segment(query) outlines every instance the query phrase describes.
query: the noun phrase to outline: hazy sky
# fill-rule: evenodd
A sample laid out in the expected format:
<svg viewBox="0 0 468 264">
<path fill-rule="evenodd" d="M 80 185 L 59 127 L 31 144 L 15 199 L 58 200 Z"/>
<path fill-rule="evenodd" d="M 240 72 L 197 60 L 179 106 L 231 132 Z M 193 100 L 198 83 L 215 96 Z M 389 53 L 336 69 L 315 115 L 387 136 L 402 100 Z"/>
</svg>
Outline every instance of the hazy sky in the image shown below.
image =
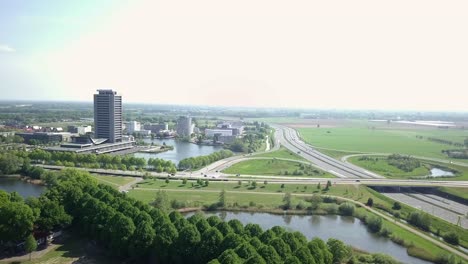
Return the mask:
<svg viewBox="0 0 468 264">
<path fill-rule="evenodd" d="M 165 1 L 147 0 L 118 1 L 114 0 L 65 1 L 61 0 L 0 0 L 0 99 L 71 100 L 91 101 L 95 89 L 110 88 L 120 91 L 126 102 L 146 102 L 150 103 L 333 108 L 413 109 L 422 110 L 468 110 L 468 1 L 395 0 L 391 1 L 344 1 L 208 0 Z"/>
</svg>

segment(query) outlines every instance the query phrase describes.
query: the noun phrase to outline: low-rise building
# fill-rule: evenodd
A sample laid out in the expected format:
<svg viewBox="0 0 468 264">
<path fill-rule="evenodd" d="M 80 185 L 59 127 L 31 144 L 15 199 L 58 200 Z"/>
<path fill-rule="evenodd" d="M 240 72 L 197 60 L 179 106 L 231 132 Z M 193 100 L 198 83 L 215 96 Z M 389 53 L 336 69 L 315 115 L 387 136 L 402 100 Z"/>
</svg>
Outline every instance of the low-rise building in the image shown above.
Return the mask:
<svg viewBox="0 0 468 264">
<path fill-rule="evenodd" d="M 232 130 L 228 129 L 205 129 L 205 136 L 210 138 L 216 136 L 214 135 L 227 136 L 231 136 L 233 135 Z"/>
<path fill-rule="evenodd" d="M 152 133 L 157 134 L 163 131 L 169 130 L 168 127 L 168 123 L 156 124 L 147 123 L 143 125 L 145 130 L 150 130 L 151 132 Z"/>
</svg>

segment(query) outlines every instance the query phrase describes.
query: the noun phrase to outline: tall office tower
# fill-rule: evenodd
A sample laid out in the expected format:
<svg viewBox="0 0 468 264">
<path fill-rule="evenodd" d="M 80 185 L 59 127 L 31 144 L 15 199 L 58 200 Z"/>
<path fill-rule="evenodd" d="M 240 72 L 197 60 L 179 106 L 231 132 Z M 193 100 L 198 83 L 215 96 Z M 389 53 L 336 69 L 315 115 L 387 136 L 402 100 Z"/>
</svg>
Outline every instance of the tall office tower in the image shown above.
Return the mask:
<svg viewBox="0 0 468 264">
<path fill-rule="evenodd" d="M 190 136 L 193 132 L 192 118 L 187 116 L 180 116 L 177 123 L 176 131 L 179 136 L 185 137 Z"/>
<path fill-rule="evenodd" d="M 99 94 L 94 94 L 94 118 L 95 134 L 95 138 L 107 138 L 109 143 L 122 142 L 122 97 L 114 91 L 110 90 L 97 90 Z"/>
</svg>

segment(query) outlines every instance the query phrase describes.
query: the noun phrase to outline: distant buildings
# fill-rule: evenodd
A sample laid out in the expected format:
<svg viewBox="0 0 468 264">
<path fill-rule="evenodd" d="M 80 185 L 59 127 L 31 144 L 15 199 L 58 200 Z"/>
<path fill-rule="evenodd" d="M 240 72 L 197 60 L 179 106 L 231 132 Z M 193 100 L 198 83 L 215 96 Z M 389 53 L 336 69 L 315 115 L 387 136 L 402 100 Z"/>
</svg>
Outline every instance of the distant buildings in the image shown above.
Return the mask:
<svg viewBox="0 0 468 264">
<path fill-rule="evenodd" d="M 216 136 L 214 135 L 227 136 L 231 136 L 233 135 L 233 131 L 229 129 L 205 129 L 205 136 L 209 138 Z"/>
<path fill-rule="evenodd" d="M 144 129 L 146 130 L 150 130 L 151 132 L 152 133 L 157 134 L 163 131 L 166 131 L 170 129 L 168 129 L 168 125 L 167 123 L 157 124 L 146 123 L 145 125 L 144 123 Z"/>
<path fill-rule="evenodd" d="M 36 143 L 43 144 L 56 143 L 64 141 L 70 141 L 71 139 L 71 133 L 65 132 L 58 133 L 50 132 L 33 132 L 31 133 L 16 133 L 15 135 L 19 136 L 23 138 L 25 143 L 30 144 L 34 142 L 35 141 Z"/>
<path fill-rule="evenodd" d="M 192 118 L 187 116 L 180 116 L 178 120 L 176 130 L 178 136 L 180 137 L 184 137 L 191 136 L 194 130 L 194 124 L 192 124 Z"/>
<path fill-rule="evenodd" d="M 72 126 L 68 127 L 68 132 L 77 134 L 81 135 L 85 135 L 92 132 L 92 126 L 87 126 L 84 125 L 80 126 Z"/>
<path fill-rule="evenodd" d="M 135 132 L 135 131 L 139 131 L 141 130 L 141 126 L 139 122 L 135 121 L 130 121 L 127 126 L 127 130 L 129 134 L 131 134 Z"/>
<path fill-rule="evenodd" d="M 134 135 L 140 137 L 145 137 L 150 135 L 151 133 L 151 131 L 149 130 L 141 129 L 141 125 L 140 122 L 134 121 L 130 121 L 127 126 L 127 131 L 129 135 Z"/>
<path fill-rule="evenodd" d="M 224 122 L 217 124 L 217 125 L 215 129 L 205 129 L 205 135 L 208 139 L 209 138 L 218 143 L 229 144 L 234 143 L 235 139 L 241 136 L 243 132 L 244 126 L 242 122 Z"/>
<path fill-rule="evenodd" d="M 98 94 L 94 94 L 94 116 L 95 134 L 95 138 L 107 138 L 109 143 L 122 142 L 122 97 L 112 90 L 98 90 Z"/>
</svg>

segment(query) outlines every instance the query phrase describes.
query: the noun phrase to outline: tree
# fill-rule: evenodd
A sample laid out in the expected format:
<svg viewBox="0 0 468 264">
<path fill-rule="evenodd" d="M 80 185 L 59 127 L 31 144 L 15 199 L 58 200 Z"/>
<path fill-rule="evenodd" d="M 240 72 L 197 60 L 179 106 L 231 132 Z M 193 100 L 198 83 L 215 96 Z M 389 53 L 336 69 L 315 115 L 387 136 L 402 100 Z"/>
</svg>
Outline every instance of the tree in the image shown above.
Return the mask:
<svg viewBox="0 0 468 264">
<path fill-rule="evenodd" d="M 378 216 L 370 216 L 366 217 L 366 223 L 368 227 L 371 232 L 376 233 L 380 231 L 382 227 L 382 218 Z"/>
<path fill-rule="evenodd" d="M 354 204 L 347 202 L 345 202 L 340 205 L 338 209 L 341 214 L 347 216 L 352 216 L 354 214 L 355 208 Z"/>
<path fill-rule="evenodd" d="M 31 208 L 22 202 L 8 202 L 6 203 L 0 204 L 0 241 L 16 241 L 24 239 L 33 231 L 33 225 L 35 220 L 33 212 Z"/>
<path fill-rule="evenodd" d="M 317 185 L 317 189 L 320 190 L 321 189 L 321 185 L 320 181 Z"/>
<path fill-rule="evenodd" d="M 370 207 L 374 206 L 373 205 L 373 199 L 372 198 L 368 198 L 366 205 Z"/>
<path fill-rule="evenodd" d="M 225 207 L 226 203 L 226 193 L 224 189 L 222 189 L 222 191 L 220 193 L 219 197 L 218 206 L 223 207 Z"/>
<path fill-rule="evenodd" d="M 72 222 L 72 217 L 65 212 L 64 206 L 60 205 L 58 201 L 53 201 L 46 198 L 42 197 L 38 200 L 40 200 L 40 214 L 39 219 L 37 219 L 36 223 L 41 230 L 48 231 L 52 230 L 56 227 L 63 227 L 68 225 Z M 94 212 L 97 213 L 99 212 Z"/>
<path fill-rule="evenodd" d="M 391 207 L 395 210 L 400 210 L 401 208 L 401 204 L 398 202 L 394 202 L 393 207 Z"/>
<path fill-rule="evenodd" d="M 283 209 L 288 210 L 290 209 L 292 205 L 291 198 L 291 193 L 286 193 L 284 197 L 283 198 L 283 203 L 284 201 L 283 208 Z"/>
<path fill-rule="evenodd" d="M 327 242 L 328 247 L 333 256 L 333 263 L 340 263 L 344 262 L 344 260 L 350 256 L 351 252 L 349 249 L 343 242 L 336 239 L 330 238 Z"/>
<path fill-rule="evenodd" d="M 254 189 L 257 187 L 257 182 L 256 181 L 252 181 L 252 183 L 251 184 Z"/>
<path fill-rule="evenodd" d="M 201 256 L 202 262 L 206 262 L 214 258 L 218 255 L 218 249 L 220 245 L 223 240 L 223 236 L 219 230 L 213 227 L 211 227 L 203 233 L 201 237 L 201 241 L 203 241 L 200 246 Z"/>
<path fill-rule="evenodd" d="M 311 202 L 311 206 L 312 210 L 314 210 L 318 209 L 320 205 L 322 202 L 322 197 L 321 199 L 320 195 L 315 194 L 311 197 L 310 202 Z"/>
<path fill-rule="evenodd" d="M 156 193 L 156 197 L 153 203 L 153 205 L 157 208 L 158 208 L 164 212 L 168 212 L 170 208 L 170 203 L 169 198 L 166 192 L 162 190 L 160 190 Z"/>
<path fill-rule="evenodd" d="M 27 238 L 24 245 L 25 249 L 26 252 L 29 253 L 29 260 L 31 260 L 31 258 L 32 252 L 36 250 L 37 248 L 37 242 L 33 235 L 32 234 L 27 237 Z"/>
</svg>

